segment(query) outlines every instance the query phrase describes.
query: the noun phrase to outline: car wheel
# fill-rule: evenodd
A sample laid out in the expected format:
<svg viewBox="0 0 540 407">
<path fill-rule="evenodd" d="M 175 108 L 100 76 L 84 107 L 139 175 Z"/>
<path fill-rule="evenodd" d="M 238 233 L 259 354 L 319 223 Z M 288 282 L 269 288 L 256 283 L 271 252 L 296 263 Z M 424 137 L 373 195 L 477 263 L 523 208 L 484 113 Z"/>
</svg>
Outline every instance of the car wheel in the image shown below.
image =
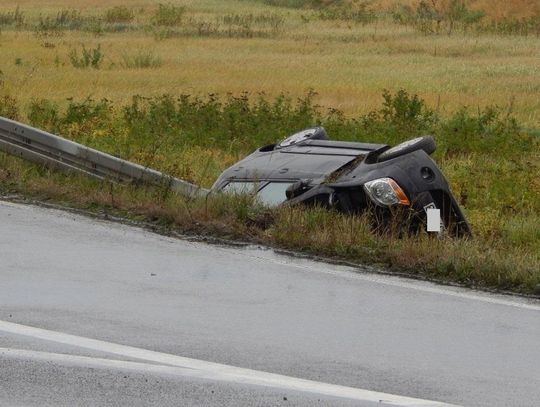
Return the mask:
<svg viewBox="0 0 540 407">
<path fill-rule="evenodd" d="M 278 148 L 286 147 L 303 142 L 304 141 L 314 139 L 328 140 L 328 137 L 324 128 L 322 127 L 315 127 L 313 128 L 309 128 L 293 134 L 278 144 Z"/>
<path fill-rule="evenodd" d="M 377 160 L 378 162 L 385 161 L 410 153 L 417 150 L 421 150 L 425 151 L 428 155 L 432 154 L 436 148 L 436 144 L 434 139 L 430 136 L 423 136 L 425 137 L 420 137 L 410 140 L 404 142 L 387 150 L 380 154 Z"/>
</svg>

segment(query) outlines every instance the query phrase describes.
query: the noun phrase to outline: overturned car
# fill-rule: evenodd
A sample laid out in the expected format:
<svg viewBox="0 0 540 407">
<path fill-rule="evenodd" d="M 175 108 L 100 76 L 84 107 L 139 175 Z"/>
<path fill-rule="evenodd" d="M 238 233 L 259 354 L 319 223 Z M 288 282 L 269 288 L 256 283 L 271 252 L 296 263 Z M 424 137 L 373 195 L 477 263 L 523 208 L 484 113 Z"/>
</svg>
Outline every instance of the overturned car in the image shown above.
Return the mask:
<svg viewBox="0 0 540 407">
<path fill-rule="evenodd" d="M 293 134 L 280 143 L 264 146 L 223 172 L 213 186 L 213 190 L 236 193 L 255 193 L 262 203 L 269 206 L 298 203 L 328 207 L 347 213 L 357 213 L 368 210 L 372 211 L 374 221 L 378 226 L 391 227 L 397 223 L 409 231 L 420 230 L 426 223 L 427 209 L 440 209 L 441 223 L 445 232 L 455 236 L 470 236 L 470 228 L 443 175 L 429 155 L 437 149 L 432 137 L 420 137 L 392 147 L 383 144 L 331 141 L 322 127 L 316 127 Z"/>
</svg>

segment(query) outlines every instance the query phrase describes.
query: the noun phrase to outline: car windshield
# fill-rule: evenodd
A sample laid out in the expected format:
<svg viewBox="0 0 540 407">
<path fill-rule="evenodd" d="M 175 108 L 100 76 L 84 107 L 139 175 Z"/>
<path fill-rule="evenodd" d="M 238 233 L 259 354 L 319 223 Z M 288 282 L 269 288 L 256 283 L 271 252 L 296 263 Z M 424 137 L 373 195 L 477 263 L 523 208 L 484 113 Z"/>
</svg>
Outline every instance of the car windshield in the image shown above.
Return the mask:
<svg viewBox="0 0 540 407">
<path fill-rule="evenodd" d="M 239 194 L 255 194 L 259 187 L 259 182 L 229 182 L 222 190 L 228 193 Z"/>
<path fill-rule="evenodd" d="M 259 199 L 264 205 L 269 206 L 275 206 L 283 202 L 287 199 L 286 194 L 286 189 L 293 183 L 287 182 L 270 182 L 259 191 L 257 195 Z"/>
</svg>

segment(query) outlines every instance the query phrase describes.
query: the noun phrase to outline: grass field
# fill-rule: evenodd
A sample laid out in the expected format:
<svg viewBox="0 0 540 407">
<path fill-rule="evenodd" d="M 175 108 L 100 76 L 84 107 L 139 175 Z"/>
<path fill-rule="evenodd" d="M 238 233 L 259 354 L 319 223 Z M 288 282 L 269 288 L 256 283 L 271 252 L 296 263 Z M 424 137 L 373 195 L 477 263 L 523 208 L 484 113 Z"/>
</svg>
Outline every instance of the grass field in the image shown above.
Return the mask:
<svg viewBox="0 0 540 407">
<path fill-rule="evenodd" d="M 422 236 L 399 239 L 371 234 L 366 218 L 349 218 L 328 212 L 291 210 L 267 211 L 248 200 L 220 198 L 211 203 L 187 202 L 162 190 L 104 185 L 75 176 L 57 174 L 0 154 L 0 193 L 15 192 L 89 208 L 100 208 L 156 221 L 186 231 L 249 239 L 314 253 L 379 264 L 421 275 L 473 285 L 532 292 L 540 281 L 540 42 L 534 24 L 538 10 L 528 0 L 500 2 L 496 10 L 480 0 L 468 2 L 471 10 L 485 10 L 482 22 L 474 26 L 443 23 L 440 32 L 431 32 L 434 22 L 399 22 L 393 17 L 400 4 L 416 6 L 416 1 L 373 1 L 366 12 L 356 2 L 355 14 L 342 14 L 350 8 L 307 8 L 295 0 L 283 0 L 284 7 L 273 6 L 274 0 L 213 0 L 161 2 L 148 0 L 120 1 L 21 0 L 16 3 L 0 0 L 0 48 L 4 54 L 0 66 L 0 115 L 13 117 L 97 148 L 209 187 L 222 170 L 260 145 L 278 140 L 293 131 L 314 124 L 324 124 L 332 138 L 394 144 L 422 133 L 434 134 L 439 146 L 435 156 L 472 225 L 475 237 L 474 241 L 435 240 Z M 506 28 L 518 27 L 519 36 Z"/>
<path fill-rule="evenodd" d="M 96 27 L 91 26 L 86 30 L 42 30 L 5 26 L 0 39 L 3 54 L 2 79 L 4 91 L 17 94 L 22 103 L 43 97 L 62 103 L 69 97 L 106 98 L 123 103 L 134 95 L 189 94 L 264 92 L 272 97 L 285 91 L 294 96 L 304 94 L 310 87 L 319 92 L 317 102 L 324 106 L 341 109 L 350 115 L 366 113 L 380 105 L 382 89 L 394 91 L 402 88 L 417 93 L 442 112 L 450 113 L 465 105 L 474 109 L 494 104 L 512 109 L 523 124 L 535 126 L 540 122 L 540 101 L 537 95 L 540 88 L 540 42 L 536 36 L 467 35 L 460 33 L 450 35 L 426 36 L 408 26 L 397 25 L 384 18 L 369 24 L 317 19 L 317 11 L 272 7 L 256 1 L 182 1 L 174 3 L 185 5 L 184 22 L 177 27 L 148 28 L 157 2 L 139 0 L 129 3 L 135 16 L 129 24 L 103 27 L 104 32 L 92 32 Z M 0 12 L 13 13 L 18 3 L 27 25 L 36 25 L 40 15 L 55 17 L 60 10 L 80 9 L 83 16 L 103 17 L 108 9 L 121 2 L 90 1 L 32 1 L 0 2 Z M 70 64 L 70 51 L 99 46 L 104 57 L 100 69 L 81 70 Z M 252 23 L 249 30 L 242 32 L 241 25 L 228 25 L 219 21 L 230 15 L 257 17 L 271 15 L 280 19 L 276 29 L 260 23 Z M 146 69 L 132 69 L 123 64 L 124 58 L 141 52 L 150 53 L 161 60 L 161 65 Z M 159 35 L 172 37 L 159 40 Z M 213 27 L 204 29 L 204 22 Z"/>
</svg>

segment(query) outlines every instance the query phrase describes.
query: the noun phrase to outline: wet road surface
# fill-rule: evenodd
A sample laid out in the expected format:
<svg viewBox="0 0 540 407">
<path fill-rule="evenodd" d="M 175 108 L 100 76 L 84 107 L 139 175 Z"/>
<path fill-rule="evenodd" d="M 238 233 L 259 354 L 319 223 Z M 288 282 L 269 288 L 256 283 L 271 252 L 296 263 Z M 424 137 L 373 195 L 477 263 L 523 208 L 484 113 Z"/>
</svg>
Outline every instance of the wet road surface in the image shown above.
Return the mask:
<svg viewBox="0 0 540 407">
<path fill-rule="evenodd" d="M 132 227 L 90 219 L 60 211 L 0 202 L 0 405 L 306 405 L 357 406 L 390 405 L 373 401 L 375 396 L 406 405 L 429 405 L 428 400 L 470 406 L 537 406 L 540 399 L 540 303 L 523 299 L 492 295 L 355 271 L 349 268 L 287 257 L 262 248 L 232 248 L 177 240 Z M 314 382 L 297 382 L 295 378 L 307 379 Z M 264 372 L 282 375 L 276 378 Z"/>
</svg>

